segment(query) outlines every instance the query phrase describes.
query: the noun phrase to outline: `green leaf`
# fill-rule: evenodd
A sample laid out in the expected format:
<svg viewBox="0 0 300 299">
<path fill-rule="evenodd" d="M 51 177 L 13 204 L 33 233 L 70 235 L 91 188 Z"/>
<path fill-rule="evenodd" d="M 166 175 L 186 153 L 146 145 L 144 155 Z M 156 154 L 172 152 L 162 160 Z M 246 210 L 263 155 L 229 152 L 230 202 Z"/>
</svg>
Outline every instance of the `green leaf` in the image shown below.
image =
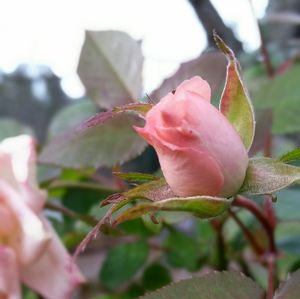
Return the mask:
<svg viewBox="0 0 300 299">
<path fill-rule="evenodd" d="M 33 129 L 32 129 L 28 126 L 19 122 L 14 119 L 5 117 L 0 119 L 0 141 L 6 138 L 11 137 L 12 137 L 23 134 L 27 134 L 33 136 L 34 136 L 34 134 Z"/>
<path fill-rule="evenodd" d="M 148 290 L 154 290 L 164 286 L 165 285 L 171 282 L 172 280 L 171 276 L 167 268 L 157 263 L 154 263 L 149 266 L 145 271 L 142 279 L 144 288 Z"/>
<path fill-rule="evenodd" d="M 114 194 L 108 197 L 103 201 L 101 205 L 104 206 L 110 204 L 114 204 L 114 207 L 111 208 L 113 213 L 117 211 L 124 206 L 133 200 L 147 199 L 153 201 L 158 201 L 169 198 L 175 196 L 169 186 L 166 182 L 164 178 L 159 178 L 161 179 L 151 181 L 138 186 L 126 192 Z"/>
<path fill-rule="evenodd" d="M 193 271 L 197 270 L 200 257 L 200 251 L 199 244 L 192 238 L 180 232 L 176 231 L 172 231 L 167 238 L 164 245 L 168 248 L 167 260 L 171 266 L 176 267 L 182 267 L 187 269 Z"/>
<path fill-rule="evenodd" d="M 275 294 L 274 299 L 299 299 L 300 289 L 300 270 L 299 270 L 295 272 L 283 283 L 282 283 L 278 290 L 277 290 Z"/>
<path fill-rule="evenodd" d="M 143 87 L 142 84 L 142 73 L 143 57 L 141 49 L 141 44 L 137 41 L 131 38 L 127 33 L 118 31 L 86 31 L 85 40 L 81 53 L 78 68 L 78 73 L 87 92 L 87 95 L 97 103 L 100 107 L 107 108 L 111 108 L 115 106 L 125 104 L 136 101 L 142 94 Z"/>
<path fill-rule="evenodd" d="M 176 196 L 175 195 L 166 182 L 164 178 L 161 178 L 157 180 L 153 180 L 147 183 L 145 183 L 132 189 L 131 189 L 125 193 L 124 194 L 125 197 L 131 200 L 132 199 L 147 199 L 153 201 L 158 201 L 172 197 Z"/>
<path fill-rule="evenodd" d="M 288 162 L 298 160 L 300 159 L 300 148 L 296 148 L 298 149 L 294 149 L 294 150 L 287 153 L 283 155 L 278 159 L 283 162 Z"/>
<path fill-rule="evenodd" d="M 92 101 L 85 99 L 87 100 L 79 100 L 61 109 L 55 116 L 52 121 L 50 125 L 48 134 L 50 138 L 60 135 L 64 132 L 74 127 L 98 112 L 98 108 Z"/>
<path fill-rule="evenodd" d="M 255 299 L 264 299 L 264 292 L 255 282 L 241 274 L 234 272 L 224 272 L 220 273 L 214 272 L 202 277 L 197 277 L 172 284 L 159 290 L 144 296 L 140 299 L 176 299 L 180 298 L 189 299 Z"/>
<path fill-rule="evenodd" d="M 226 81 L 223 92 L 220 102 L 220 111 L 224 114 L 234 127 L 237 131 L 241 137 L 246 148 L 249 150 L 251 146 L 254 137 L 255 125 L 254 113 L 251 102 L 243 83 L 241 77 L 239 73 L 239 68 L 238 63 L 233 52 L 218 35 L 214 33 L 215 42 L 221 51 L 225 54 L 227 58 L 229 63 L 227 69 L 227 74 Z"/>
<path fill-rule="evenodd" d="M 147 145 L 133 130 L 133 125 L 142 126 L 142 121 L 138 116 L 127 113 L 122 114 L 109 111 L 97 114 L 78 126 L 55 138 L 44 147 L 39 159 L 41 163 L 50 164 L 71 168 L 97 168 L 101 166 L 112 166 L 118 163 L 122 163 L 132 158 L 137 156 L 144 150 Z"/>
<path fill-rule="evenodd" d="M 160 178 L 156 176 L 150 174 L 144 173 L 128 172 L 130 173 L 118 172 L 114 172 L 113 174 L 118 177 L 129 182 L 137 182 L 139 183 L 150 182 L 154 180 L 159 180 Z"/>
<path fill-rule="evenodd" d="M 289 186 L 294 183 L 298 180 L 300 180 L 300 168 L 269 158 L 254 158 L 250 159 L 248 168 L 246 174 L 245 180 L 241 188 L 240 192 L 246 192 L 246 193 L 259 195 L 266 194 L 271 194 L 276 192 Z"/>
<path fill-rule="evenodd" d="M 109 251 L 102 268 L 100 274 L 100 279 L 103 285 L 107 288 L 112 290 L 120 287 L 126 282 L 133 277 L 136 273 L 145 263 L 147 259 L 149 253 L 149 249 L 147 243 L 143 241 L 138 241 L 140 242 L 132 243 L 122 244 L 115 247 Z"/>
<path fill-rule="evenodd" d="M 209 218 L 217 216 L 223 212 L 229 207 L 231 202 L 227 199 L 214 197 L 204 196 L 195 197 L 179 198 L 170 198 L 153 202 L 149 202 L 139 204 L 122 212 L 115 220 L 115 224 L 117 224 L 133 219 L 137 218 L 147 213 L 159 211 L 170 211 L 189 212 L 194 214 L 200 218 Z"/>
<path fill-rule="evenodd" d="M 272 132 L 275 134 L 282 134 L 300 132 L 300 120 L 299 116 L 300 112 L 300 87 L 299 83 L 300 69 L 300 64 L 296 63 L 281 75 L 278 75 L 261 86 L 254 94 L 253 98 L 255 107 L 260 108 L 272 108 L 273 112 L 273 117 Z"/>
</svg>

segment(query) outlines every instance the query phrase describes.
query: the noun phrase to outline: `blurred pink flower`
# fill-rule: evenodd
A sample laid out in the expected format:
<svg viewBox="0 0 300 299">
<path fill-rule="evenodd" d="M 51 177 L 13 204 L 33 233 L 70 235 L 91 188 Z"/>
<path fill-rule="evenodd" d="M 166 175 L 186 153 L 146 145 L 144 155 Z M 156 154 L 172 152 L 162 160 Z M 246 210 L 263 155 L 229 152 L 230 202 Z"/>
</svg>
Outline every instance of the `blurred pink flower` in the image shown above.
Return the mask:
<svg viewBox="0 0 300 299">
<path fill-rule="evenodd" d="M 207 82 L 199 77 L 195 77 L 185 81 L 178 86 L 174 94 L 170 92 L 146 114 L 146 124 L 144 128 L 135 128 L 140 135 L 155 148 L 158 155 L 163 174 L 174 193 L 181 197 L 203 195 L 229 197 L 235 194 L 239 189 L 244 180 L 248 162 L 247 152 L 240 137 L 237 132 L 223 114 L 210 103 L 211 91 Z"/>
<path fill-rule="evenodd" d="M 0 263 L 0 298 L 11 299 L 21 299 L 20 280 L 47 299 L 61 299 L 70 298 L 72 292 L 77 285 L 85 280 L 75 264 L 72 264 L 71 258 L 53 229 L 42 213 L 42 209 L 45 203 L 47 195 L 45 191 L 39 189 L 36 180 L 36 169 L 35 165 L 36 159 L 33 139 L 26 135 L 13 138 L 9 138 L 0 143 Z"/>
</svg>

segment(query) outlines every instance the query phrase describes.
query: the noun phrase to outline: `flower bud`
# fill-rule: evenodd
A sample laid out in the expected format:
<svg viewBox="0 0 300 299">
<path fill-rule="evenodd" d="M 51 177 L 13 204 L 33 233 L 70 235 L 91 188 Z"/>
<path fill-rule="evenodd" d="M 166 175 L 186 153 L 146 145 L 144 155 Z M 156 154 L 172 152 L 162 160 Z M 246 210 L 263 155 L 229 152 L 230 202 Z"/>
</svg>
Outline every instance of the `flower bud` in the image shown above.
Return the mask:
<svg viewBox="0 0 300 299">
<path fill-rule="evenodd" d="M 146 114 L 146 123 L 144 128 L 135 128 L 139 135 L 154 147 L 158 155 L 162 171 L 167 182 L 175 194 L 182 197 L 207 195 L 212 196 L 229 197 L 237 193 L 243 182 L 248 164 L 248 155 L 240 136 L 235 129 L 223 114 L 210 103 L 211 91 L 207 82 L 199 77 L 195 77 L 181 83 L 174 93 L 169 93 Z"/>
</svg>

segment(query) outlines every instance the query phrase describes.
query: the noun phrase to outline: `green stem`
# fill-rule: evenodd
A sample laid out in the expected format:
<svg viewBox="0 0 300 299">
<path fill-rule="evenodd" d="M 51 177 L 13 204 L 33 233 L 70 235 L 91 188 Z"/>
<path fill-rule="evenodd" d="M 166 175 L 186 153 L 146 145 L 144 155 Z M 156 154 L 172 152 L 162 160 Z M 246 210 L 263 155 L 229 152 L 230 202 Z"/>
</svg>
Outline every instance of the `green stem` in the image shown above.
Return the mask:
<svg viewBox="0 0 300 299">
<path fill-rule="evenodd" d="M 216 233 L 216 239 L 217 259 L 217 270 L 221 271 L 223 270 L 227 270 L 228 266 L 228 262 L 226 256 L 226 249 L 224 237 L 223 232 L 224 223 L 226 219 L 218 220 L 219 219 L 214 219 L 210 221 L 210 222 Z"/>
</svg>

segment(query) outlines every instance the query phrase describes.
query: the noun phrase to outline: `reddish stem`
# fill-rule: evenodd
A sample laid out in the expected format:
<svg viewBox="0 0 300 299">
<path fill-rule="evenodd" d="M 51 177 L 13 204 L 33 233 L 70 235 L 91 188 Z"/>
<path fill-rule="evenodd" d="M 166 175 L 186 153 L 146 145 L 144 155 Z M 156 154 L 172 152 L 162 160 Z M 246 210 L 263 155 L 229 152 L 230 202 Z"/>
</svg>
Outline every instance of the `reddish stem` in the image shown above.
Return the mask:
<svg viewBox="0 0 300 299">
<path fill-rule="evenodd" d="M 238 195 L 233 203 L 234 206 L 242 207 L 250 211 L 258 220 L 264 228 L 267 233 L 269 240 L 269 242 L 270 252 L 275 253 L 277 252 L 275 243 L 274 238 L 274 229 L 272 225 L 270 224 L 269 220 L 261 209 L 259 205 L 253 201 L 243 196 L 239 195 Z"/>
<path fill-rule="evenodd" d="M 231 216 L 236 222 L 240 227 L 249 243 L 250 243 L 252 247 L 258 256 L 261 256 L 264 252 L 264 250 L 257 241 L 251 232 L 244 224 L 239 218 L 234 211 L 230 210 L 229 209 L 229 213 Z"/>
<path fill-rule="evenodd" d="M 260 39 L 261 44 L 260 47 L 260 51 L 263 59 L 264 65 L 266 69 L 266 72 L 269 78 L 272 78 L 274 75 L 274 69 L 271 63 L 270 55 L 269 54 L 267 48 L 265 39 L 263 35 L 262 28 L 257 18 L 256 17 L 252 1 L 250 0 L 249 1 L 251 9 L 254 19 L 256 22 Z"/>
<path fill-rule="evenodd" d="M 272 299 L 273 297 L 274 290 L 275 272 L 276 264 L 275 266 L 276 261 L 276 257 L 274 254 L 270 254 L 267 258 L 268 274 L 268 286 L 266 299 Z"/>
</svg>

